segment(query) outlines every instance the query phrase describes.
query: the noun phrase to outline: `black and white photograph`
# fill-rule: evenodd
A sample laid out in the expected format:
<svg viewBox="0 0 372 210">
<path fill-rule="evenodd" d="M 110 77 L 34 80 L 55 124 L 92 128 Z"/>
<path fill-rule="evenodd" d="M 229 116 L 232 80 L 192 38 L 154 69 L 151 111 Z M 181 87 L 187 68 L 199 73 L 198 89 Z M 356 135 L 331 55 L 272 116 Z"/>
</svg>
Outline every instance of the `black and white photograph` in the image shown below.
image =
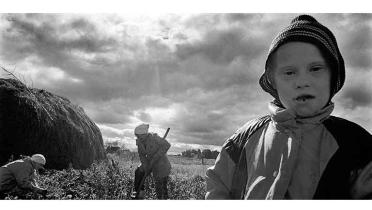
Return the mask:
<svg viewBox="0 0 372 210">
<path fill-rule="evenodd" d="M 195 12 L 122 13 L 116 12 L 1 12 L 0 18 L 0 200 L 359 200 L 372 199 L 372 13 L 337 13 L 295 12 L 291 13 Z"/>
</svg>

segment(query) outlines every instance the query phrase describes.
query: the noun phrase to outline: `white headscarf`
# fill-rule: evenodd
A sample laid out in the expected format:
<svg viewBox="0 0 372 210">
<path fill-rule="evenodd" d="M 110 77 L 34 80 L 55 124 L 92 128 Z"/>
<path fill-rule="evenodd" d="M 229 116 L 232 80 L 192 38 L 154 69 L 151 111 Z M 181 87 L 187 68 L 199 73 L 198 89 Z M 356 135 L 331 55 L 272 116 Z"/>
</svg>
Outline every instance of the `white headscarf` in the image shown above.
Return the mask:
<svg viewBox="0 0 372 210">
<path fill-rule="evenodd" d="M 148 133 L 149 125 L 150 124 L 141 124 L 137 126 L 134 131 L 134 134 L 146 134 Z"/>
<path fill-rule="evenodd" d="M 41 154 L 34 154 L 33 156 L 32 154 L 31 160 L 42 165 L 45 165 L 46 161 L 45 157 Z"/>
</svg>

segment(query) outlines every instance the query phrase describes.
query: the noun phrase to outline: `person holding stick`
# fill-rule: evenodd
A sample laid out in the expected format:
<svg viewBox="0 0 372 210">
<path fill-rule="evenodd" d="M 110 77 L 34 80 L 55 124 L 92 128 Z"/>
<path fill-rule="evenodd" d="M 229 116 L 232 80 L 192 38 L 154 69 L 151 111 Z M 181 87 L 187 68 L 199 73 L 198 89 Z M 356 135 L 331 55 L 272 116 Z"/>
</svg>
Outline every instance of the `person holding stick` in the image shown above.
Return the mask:
<svg viewBox="0 0 372 210">
<path fill-rule="evenodd" d="M 149 124 L 141 124 L 135 128 L 134 133 L 137 138 L 136 140 L 136 144 L 138 148 L 138 152 L 141 163 L 135 171 L 134 189 L 131 195 L 132 199 L 144 199 L 144 183 L 147 176 L 148 176 L 151 172 L 155 180 L 157 198 L 161 200 L 164 199 L 168 199 L 167 185 L 168 179 L 169 173 L 170 175 L 171 165 L 166 154 L 170 147 L 170 143 L 165 139 L 169 131 L 169 127 L 163 138 L 159 137 L 156 133 L 148 133 Z"/>
</svg>

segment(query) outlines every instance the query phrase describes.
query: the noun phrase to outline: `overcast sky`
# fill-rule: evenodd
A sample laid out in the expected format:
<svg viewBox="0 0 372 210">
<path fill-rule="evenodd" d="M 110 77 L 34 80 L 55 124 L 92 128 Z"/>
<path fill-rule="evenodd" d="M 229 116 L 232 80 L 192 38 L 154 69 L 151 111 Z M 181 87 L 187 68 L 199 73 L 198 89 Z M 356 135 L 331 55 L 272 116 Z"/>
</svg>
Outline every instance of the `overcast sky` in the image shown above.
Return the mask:
<svg viewBox="0 0 372 210">
<path fill-rule="evenodd" d="M 137 124 L 144 122 L 150 124 L 150 131 L 163 135 L 167 127 L 171 128 L 168 139 L 172 145 L 170 152 L 180 152 L 189 148 L 217 148 L 237 129 L 250 119 L 264 115 L 268 113 L 267 103 L 273 98 L 259 87 L 258 80 L 263 70 L 267 51 L 273 37 L 297 14 L 154 14 L 149 15 L 97 14 L 79 14 L 1 14 L 0 19 L 0 65 L 14 72 L 29 85 L 66 97 L 73 103 L 82 107 L 86 113 L 99 127 L 106 142 L 118 141 L 129 149 L 135 149 L 133 130 Z M 346 65 L 346 81 L 342 90 L 334 97 L 335 107 L 333 114 L 356 122 L 372 133 L 372 33 L 372 14 L 312 14 L 317 20 L 330 28 L 335 34 Z"/>
</svg>

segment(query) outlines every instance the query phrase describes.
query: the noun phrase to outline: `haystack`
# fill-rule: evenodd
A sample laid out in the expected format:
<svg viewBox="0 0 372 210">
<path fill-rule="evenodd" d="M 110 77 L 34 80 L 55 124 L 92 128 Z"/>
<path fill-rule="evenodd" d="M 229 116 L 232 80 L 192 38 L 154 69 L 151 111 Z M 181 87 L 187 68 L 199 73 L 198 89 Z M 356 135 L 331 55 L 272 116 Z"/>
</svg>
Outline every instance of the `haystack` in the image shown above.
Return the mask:
<svg viewBox="0 0 372 210">
<path fill-rule="evenodd" d="M 83 169 L 89 167 L 94 160 L 106 158 L 101 132 L 94 122 L 92 122 L 81 107 L 73 104 L 67 99 L 53 94 L 42 89 L 30 88 L 25 85 L 17 79 L 8 79 L 0 78 L 0 165 L 6 163 L 11 155 L 17 158 L 20 155 L 31 155 L 35 153 L 40 153 L 45 155 L 47 160 L 46 168 L 62 169 L 71 166 L 77 169 Z"/>
</svg>

